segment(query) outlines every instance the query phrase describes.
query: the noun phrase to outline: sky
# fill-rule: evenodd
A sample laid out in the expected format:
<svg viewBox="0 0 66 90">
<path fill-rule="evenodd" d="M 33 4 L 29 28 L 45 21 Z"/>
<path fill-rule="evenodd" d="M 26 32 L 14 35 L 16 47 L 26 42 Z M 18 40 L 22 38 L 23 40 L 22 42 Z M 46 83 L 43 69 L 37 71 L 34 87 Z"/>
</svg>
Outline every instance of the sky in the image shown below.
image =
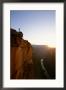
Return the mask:
<svg viewBox="0 0 66 90">
<path fill-rule="evenodd" d="M 18 32 L 20 27 L 20 31 L 23 32 L 23 38 L 27 40 L 32 44 L 39 45 L 47 45 L 55 47 L 56 43 L 56 28 L 55 24 L 56 20 L 55 22 L 56 18 L 56 11 L 54 10 L 11 10 L 10 13 L 10 27 L 17 30 Z"/>
</svg>

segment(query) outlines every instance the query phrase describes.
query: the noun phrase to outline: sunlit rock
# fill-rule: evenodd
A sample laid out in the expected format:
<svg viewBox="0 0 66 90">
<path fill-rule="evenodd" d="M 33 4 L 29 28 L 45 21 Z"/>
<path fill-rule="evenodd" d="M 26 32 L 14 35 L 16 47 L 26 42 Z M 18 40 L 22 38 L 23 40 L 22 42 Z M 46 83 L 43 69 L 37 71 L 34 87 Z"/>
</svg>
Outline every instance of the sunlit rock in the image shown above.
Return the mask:
<svg viewBox="0 0 66 90">
<path fill-rule="evenodd" d="M 27 42 L 29 41 L 23 39 L 23 33 L 21 32 L 17 32 L 16 30 L 12 29 L 10 29 L 11 33 L 11 61 L 10 59 L 11 63 L 10 61 L 11 66 L 10 70 L 11 68 L 11 79 L 29 79 L 33 78 L 33 69 L 32 54 L 32 47 L 30 43 L 31 42 Z"/>
</svg>

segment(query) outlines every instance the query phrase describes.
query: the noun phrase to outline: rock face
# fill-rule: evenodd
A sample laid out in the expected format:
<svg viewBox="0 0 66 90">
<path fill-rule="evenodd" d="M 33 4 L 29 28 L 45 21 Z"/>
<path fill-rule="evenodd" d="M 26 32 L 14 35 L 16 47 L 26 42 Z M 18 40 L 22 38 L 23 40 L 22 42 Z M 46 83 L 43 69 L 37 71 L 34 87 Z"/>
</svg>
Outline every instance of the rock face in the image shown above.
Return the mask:
<svg viewBox="0 0 66 90">
<path fill-rule="evenodd" d="M 16 30 L 12 29 L 10 29 L 11 33 L 11 48 L 10 52 L 11 50 L 10 55 L 11 53 L 10 57 L 11 55 L 10 59 L 11 57 L 10 62 L 10 71 L 11 75 L 10 73 L 11 77 L 9 78 L 14 79 L 30 79 L 34 78 L 33 68 L 32 55 L 32 47 L 30 43 L 26 40 L 23 39 L 23 33 L 21 32 L 17 32 Z"/>
</svg>

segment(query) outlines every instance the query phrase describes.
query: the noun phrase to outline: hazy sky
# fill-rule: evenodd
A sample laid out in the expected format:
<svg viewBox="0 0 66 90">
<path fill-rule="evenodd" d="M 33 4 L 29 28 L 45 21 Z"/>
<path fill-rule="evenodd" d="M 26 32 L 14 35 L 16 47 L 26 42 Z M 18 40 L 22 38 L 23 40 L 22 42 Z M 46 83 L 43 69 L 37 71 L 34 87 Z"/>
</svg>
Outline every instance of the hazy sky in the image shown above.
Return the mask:
<svg viewBox="0 0 66 90">
<path fill-rule="evenodd" d="M 56 14 L 55 10 L 44 10 L 40 11 L 42 10 L 38 11 L 40 10 L 37 11 L 33 10 L 35 11 L 31 10 L 33 11 L 27 10 L 22 10 L 20 11 L 16 10 L 12 10 L 10 13 L 10 25 L 11 23 L 10 27 L 16 29 L 18 31 L 19 31 L 18 29 L 19 27 L 22 32 L 23 32 L 24 36 L 24 39 L 28 40 L 31 44 L 40 44 L 45 45 L 43 44 L 51 45 L 55 46 L 56 34 L 55 24 Z"/>
</svg>

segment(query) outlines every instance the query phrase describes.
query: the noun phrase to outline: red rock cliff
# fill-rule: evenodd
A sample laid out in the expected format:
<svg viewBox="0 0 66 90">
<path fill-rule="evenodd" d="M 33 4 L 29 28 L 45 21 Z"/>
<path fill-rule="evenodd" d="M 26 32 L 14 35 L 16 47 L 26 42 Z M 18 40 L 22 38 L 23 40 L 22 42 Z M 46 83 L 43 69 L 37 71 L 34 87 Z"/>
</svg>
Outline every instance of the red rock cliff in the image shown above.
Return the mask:
<svg viewBox="0 0 66 90">
<path fill-rule="evenodd" d="M 32 54 L 32 47 L 30 43 L 26 40 L 23 39 L 23 33 L 21 32 L 17 32 L 16 30 L 12 29 L 10 29 L 11 33 L 11 58 L 10 62 L 11 60 L 10 65 L 11 63 L 10 71 L 11 75 L 11 79 L 29 79 L 33 78 L 33 69 Z"/>
</svg>

